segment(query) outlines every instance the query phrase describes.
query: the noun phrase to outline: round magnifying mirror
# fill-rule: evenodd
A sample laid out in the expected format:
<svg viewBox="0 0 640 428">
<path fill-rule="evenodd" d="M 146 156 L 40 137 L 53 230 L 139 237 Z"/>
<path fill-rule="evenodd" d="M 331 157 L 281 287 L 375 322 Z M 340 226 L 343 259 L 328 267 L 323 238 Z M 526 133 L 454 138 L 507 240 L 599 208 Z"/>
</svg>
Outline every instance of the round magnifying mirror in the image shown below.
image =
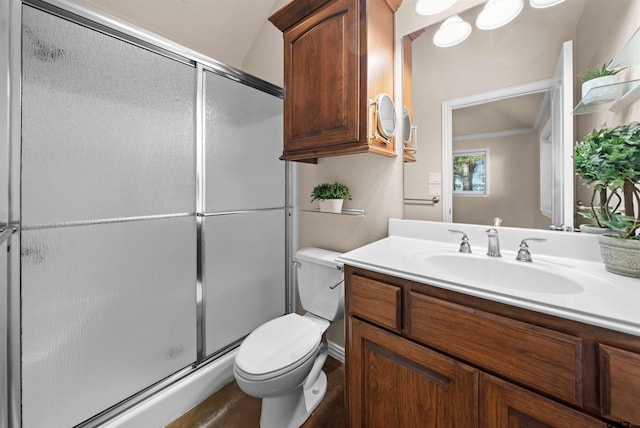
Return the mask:
<svg viewBox="0 0 640 428">
<path fill-rule="evenodd" d="M 382 137 L 389 139 L 395 135 L 396 127 L 395 107 L 392 98 L 387 94 L 380 94 L 377 98 L 376 103 L 377 107 L 378 125 L 377 123 L 378 130 Z"/>
<path fill-rule="evenodd" d="M 411 140 L 411 120 L 408 109 L 404 105 L 403 110 L 403 120 L 402 124 L 403 128 L 403 142 L 405 146 L 408 145 Z"/>
</svg>

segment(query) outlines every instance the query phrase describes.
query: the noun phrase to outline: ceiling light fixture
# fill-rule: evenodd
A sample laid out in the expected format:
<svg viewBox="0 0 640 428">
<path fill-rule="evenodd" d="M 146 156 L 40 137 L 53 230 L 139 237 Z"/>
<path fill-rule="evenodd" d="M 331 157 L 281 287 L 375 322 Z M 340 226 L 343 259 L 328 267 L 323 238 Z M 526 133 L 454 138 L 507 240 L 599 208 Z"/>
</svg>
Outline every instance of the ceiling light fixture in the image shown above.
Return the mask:
<svg viewBox="0 0 640 428">
<path fill-rule="evenodd" d="M 445 20 L 433 37 L 433 42 L 436 46 L 443 47 L 448 47 L 456 45 L 462 42 L 471 34 L 472 26 L 457 15 L 455 15 Z"/>
<path fill-rule="evenodd" d="M 531 7 L 536 8 L 545 8 L 550 7 L 556 5 L 565 1 L 566 0 L 530 0 L 530 3 Z"/>
<path fill-rule="evenodd" d="M 507 24 L 517 17 L 522 10 L 524 5 L 522 0 L 488 0 L 484 8 L 477 17 L 476 25 L 479 29 L 486 30 L 490 30 L 498 28 Z"/>
<path fill-rule="evenodd" d="M 452 6 L 457 0 L 418 0 L 416 4 L 416 13 L 423 15 L 433 15 L 442 12 Z"/>
</svg>

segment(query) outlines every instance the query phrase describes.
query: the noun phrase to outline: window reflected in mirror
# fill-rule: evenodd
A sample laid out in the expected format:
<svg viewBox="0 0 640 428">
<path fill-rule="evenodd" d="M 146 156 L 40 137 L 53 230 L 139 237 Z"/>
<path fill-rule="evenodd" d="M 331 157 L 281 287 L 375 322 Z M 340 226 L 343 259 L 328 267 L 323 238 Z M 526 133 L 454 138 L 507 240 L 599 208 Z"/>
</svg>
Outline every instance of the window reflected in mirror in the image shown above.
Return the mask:
<svg viewBox="0 0 640 428">
<path fill-rule="evenodd" d="M 488 171 L 489 149 L 480 149 L 472 152 L 466 151 L 453 151 L 453 193 L 459 195 L 489 195 Z"/>
</svg>

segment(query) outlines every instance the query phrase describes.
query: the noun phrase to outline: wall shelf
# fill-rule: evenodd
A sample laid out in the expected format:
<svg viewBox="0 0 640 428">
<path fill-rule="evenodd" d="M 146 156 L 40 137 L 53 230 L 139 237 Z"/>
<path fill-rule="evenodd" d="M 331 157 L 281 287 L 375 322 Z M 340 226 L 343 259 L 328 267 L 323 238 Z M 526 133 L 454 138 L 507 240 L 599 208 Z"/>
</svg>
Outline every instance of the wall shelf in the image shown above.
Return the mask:
<svg viewBox="0 0 640 428">
<path fill-rule="evenodd" d="M 301 209 L 301 211 L 306 212 L 310 212 L 326 214 L 333 215 L 354 216 L 364 216 L 365 214 L 365 210 L 357 209 L 344 209 L 339 213 L 323 212 L 318 209 Z"/>
<path fill-rule="evenodd" d="M 635 101 L 640 97 L 640 79 L 638 80 L 626 81 L 592 88 L 583 98 L 574 109 L 574 115 L 586 114 L 600 111 L 609 110 L 617 113 Z"/>
<path fill-rule="evenodd" d="M 618 113 L 631 104 L 640 99 L 640 79 L 637 80 L 625 81 L 593 88 L 587 93 L 574 109 L 574 115 L 586 114 L 601 111 L 608 110 L 615 113 Z M 630 38 L 622 49 L 611 62 L 609 69 L 616 70 L 633 67 L 640 64 L 640 28 Z"/>
<path fill-rule="evenodd" d="M 635 65 L 640 64 L 640 27 L 631 37 L 620 51 L 611 62 L 609 66 L 612 69 L 619 69 L 629 67 Z"/>
</svg>

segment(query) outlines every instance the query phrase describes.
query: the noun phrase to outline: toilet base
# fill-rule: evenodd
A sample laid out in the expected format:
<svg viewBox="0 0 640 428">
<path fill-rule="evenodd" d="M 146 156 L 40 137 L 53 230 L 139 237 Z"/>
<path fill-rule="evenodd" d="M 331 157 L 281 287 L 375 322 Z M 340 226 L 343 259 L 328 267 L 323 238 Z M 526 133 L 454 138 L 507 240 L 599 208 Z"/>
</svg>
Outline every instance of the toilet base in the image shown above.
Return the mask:
<svg viewBox="0 0 640 428">
<path fill-rule="evenodd" d="M 317 407 L 324 397 L 327 389 L 327 377 L 324 371 L 320 371 L 317 380 L 309 388 L 304 389 L 302 385 L 287 395 L 269 398 L 263 398 L 260 423 L 260 428 L 299 428 L 308 418 Z"/>
</svg>

